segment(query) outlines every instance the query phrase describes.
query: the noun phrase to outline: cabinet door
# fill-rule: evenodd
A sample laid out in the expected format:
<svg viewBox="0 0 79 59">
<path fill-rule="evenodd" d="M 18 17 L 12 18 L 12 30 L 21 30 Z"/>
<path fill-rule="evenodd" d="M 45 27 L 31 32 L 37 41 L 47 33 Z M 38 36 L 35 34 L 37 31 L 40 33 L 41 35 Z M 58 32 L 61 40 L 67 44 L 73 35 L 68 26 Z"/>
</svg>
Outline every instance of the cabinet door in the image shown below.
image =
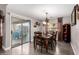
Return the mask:
<svg viewBox="0 0 79 59">
<path fill-rule="evenodd" d="M 2 19 L 0 19 L 0 50 L 2 47 Z"/>
<path fill-rule="evenodd" d="M 3 36 L 3 28 L 4 30 L 3 26 L 4 24 L 3 19 L 0 19 L 0 36 Z"/>
</svg>

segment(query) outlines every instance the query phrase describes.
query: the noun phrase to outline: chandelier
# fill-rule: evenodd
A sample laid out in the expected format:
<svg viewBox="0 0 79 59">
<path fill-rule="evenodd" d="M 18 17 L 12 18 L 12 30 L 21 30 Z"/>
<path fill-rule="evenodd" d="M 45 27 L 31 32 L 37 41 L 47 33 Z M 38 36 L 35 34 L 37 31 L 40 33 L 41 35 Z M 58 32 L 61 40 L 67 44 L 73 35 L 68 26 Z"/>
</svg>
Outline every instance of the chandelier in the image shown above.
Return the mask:
<svg viewBox="0 0 79 59">
<path fill-rule="evenodd" d="M 43 20 L 43 25 L 45 25 L 45 34 L 48 35 L 48 29 L 49 19 L 47 17 L 48 13 L 46 11 L 45 15 L 46 13 L 46 18 L 44 22 Z"/>
<path fill-rule="evenodd" d="M 49 20 L 47 17 L 48 16 L 48 12 L 44 13 L 46 14 L 46 18 L 44 22 L 43 20 L 43 25 L 44 25 L 48 24 Z"/>
</svg>

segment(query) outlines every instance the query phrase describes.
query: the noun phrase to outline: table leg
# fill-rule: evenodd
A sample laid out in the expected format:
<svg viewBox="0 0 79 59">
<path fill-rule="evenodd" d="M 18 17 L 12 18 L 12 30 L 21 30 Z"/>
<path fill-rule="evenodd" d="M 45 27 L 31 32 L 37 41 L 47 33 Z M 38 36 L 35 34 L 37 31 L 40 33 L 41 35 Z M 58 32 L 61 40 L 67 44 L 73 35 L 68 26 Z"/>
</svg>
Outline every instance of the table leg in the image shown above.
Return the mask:
<svg viewBox="0 0 79 59">
<path fill-rule="evenodd" d="M 36 49 L 36 45 L 35 38 L 34 39 L 34 49 Z"/>
<path fill-rule="evenodd" d="M 46 52 L 48 52 L 48 40 L 46 40 Z"/>
</svg>

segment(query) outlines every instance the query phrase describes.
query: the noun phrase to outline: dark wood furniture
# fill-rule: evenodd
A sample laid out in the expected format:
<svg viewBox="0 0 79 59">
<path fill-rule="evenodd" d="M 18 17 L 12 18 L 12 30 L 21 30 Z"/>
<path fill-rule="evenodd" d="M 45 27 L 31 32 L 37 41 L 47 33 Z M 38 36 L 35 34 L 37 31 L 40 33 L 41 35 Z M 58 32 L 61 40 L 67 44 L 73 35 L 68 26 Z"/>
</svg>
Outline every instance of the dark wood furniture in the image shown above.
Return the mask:
<svg viewBox="0 0 79 59">
<path fill-rule="evenodd" d="M 56 48 L 56 43 L 57 31 L 56 32 L 54 31 L 50 34 L 52 35 L 50 39 L 49 38 L 49 43 L 48 41 L 49 47 L 50 45 L 52 50 L 55 46 Z"/>
<path fill-rule="evenodd" d="M 3 32 L 4 22 L 4 18 L 3 13 L 0 9 L 0 49 L 2 49 L 2 44 L 3 36 Z"/>
<path fill-rule="evenodd" d="M 35 50 L 36 49 L 38 45 L 41 49 L 41 53 L 42 51 L 43 46 L 44 48 L 44 42 L 42 37 L 40 36 L 34 36 L 34 42 L 35 40 L 34 45 Z"/>
<path fill-rule="evenodd" d="M 2 37 L 0 35 L 0 49 L 2 49 Z"/>
<path fill-rule="evenodd" d="M 56 47 L 56 38 L 57 32 L 55 32 L 51 35 L 52 34 L 48 35 L 42 35 L 41 33 L 35 32 L 34 39 L 34 48 L 36 49 L 38 44 L 39 47 L 41 47 L 41 51 L 42 53 L 42 48 L 45 48 L 46 50 L 47 53 L 50 46 L 51 48 L 52 49 L 55 45 Z"/>
<path fill-rule="evenodd" d="M 39 32 L 34 32 L 34 35 L 37 36 L 42 36 L 42 32 L 37 31 Z"/>
<path fill-rule="evenodd" d="M 46 50 L 46 52 L 48 52 L 49 44 L 49 40 L 51 39 L 52 35 L 43 35 L 42 37 L 44 41 L 45 46 L 44 46 Z"/>
<path fill-rule="evenodd" d="M 42 36 L 42 32 L 34 32 L 34 48 L 36 48 L 36 41 L 40 38 L 38 37 Z"/>
<path fill-rule="evenodd" d="M 70 24 L 64 24 L 63 27 L 63 40 L 66 42 L 70 43 L 71 39 L 71 28 Z"/>
<path fill-rule="evenodd" d="M 56 41 L 57 35 L 57 31 L 55 31 L 55 33 L 54 31 L 52 35 L 53 37 L 52 38 L 55 45 L 54 45 L 55 47 L 57 42 Z"/>
<path fill-rule="evenodd" d="M 42 49 L 44 46 L 44 42 L 42 36 L 42 32 L 34 32 L 34 48 L 36 49 L 38 44 L 39 47 L 41 47 L 41 51 L 42 53 Z"/>
</svg>

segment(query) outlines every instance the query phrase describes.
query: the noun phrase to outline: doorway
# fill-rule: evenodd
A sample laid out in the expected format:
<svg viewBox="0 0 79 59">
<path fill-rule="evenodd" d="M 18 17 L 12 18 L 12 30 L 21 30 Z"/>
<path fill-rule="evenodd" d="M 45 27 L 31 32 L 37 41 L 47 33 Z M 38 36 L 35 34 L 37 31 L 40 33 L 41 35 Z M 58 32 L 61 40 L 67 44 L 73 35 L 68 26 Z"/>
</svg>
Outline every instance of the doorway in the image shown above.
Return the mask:
<svg viewBox="0 0 79 59">
<path fill-rule="evenodd" d="M 62 17 L 59 17 L 58 20 L 58 41 L 63 41 L 63 21 Z"/>
<path fill-rule="evenodd" d="M 11 17 L 12 21 L 11 22 L 11 39 L 12 37 L 11 42 L 11 46 L 12 48 L 15 47 L 19 46 L 23 44 L 28 43 L 31 41 L 31 21 L 29 20 L 25 20 L 13 17 Z"/>
</svg>

